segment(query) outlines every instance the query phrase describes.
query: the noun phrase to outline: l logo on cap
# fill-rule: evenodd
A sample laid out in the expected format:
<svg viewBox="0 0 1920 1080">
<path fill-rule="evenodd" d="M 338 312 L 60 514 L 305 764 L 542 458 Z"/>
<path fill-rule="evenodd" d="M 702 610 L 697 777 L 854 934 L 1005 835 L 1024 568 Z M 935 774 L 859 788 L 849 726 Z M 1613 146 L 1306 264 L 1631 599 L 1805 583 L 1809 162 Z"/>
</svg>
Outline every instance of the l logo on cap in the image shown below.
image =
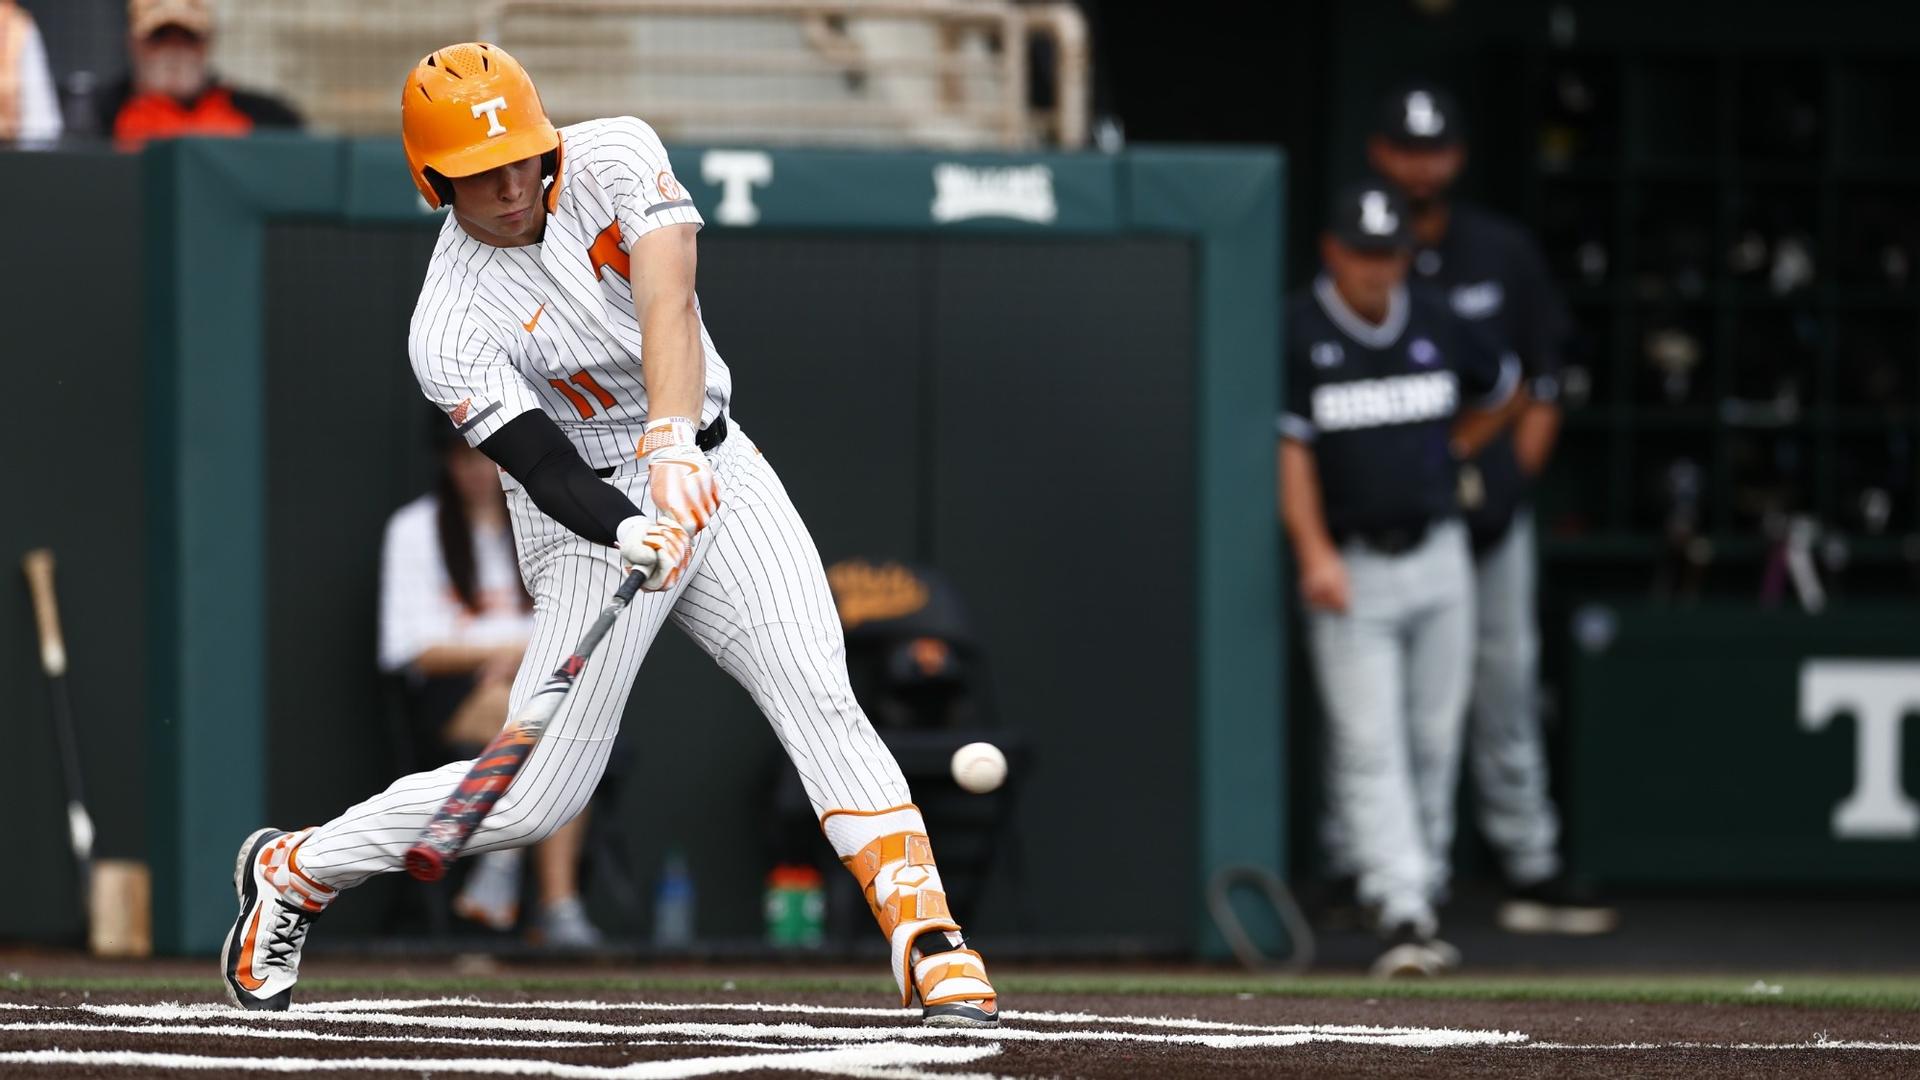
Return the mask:
<svg viewBox="0 0 1920 1080">
<path fill-rule="evenodd" d="M 1397 215 L 1393 213 L 1386 193 L 1376 190 L 1362 192 L 1360 228 L 1366 233 L 1377 236 L 1392 236 L 1398 225 Z"/>
<path fill-rule="evenodd" d="M 504 97 L 497 97 L 475 104 L 471 108 L 472 117 L 477 119 L 484 113 L 489 121 L 488 138 L 506 133 L 507 129 L 498 119 L 497 113 L 506 109 L 508 104 Z"/>
<path fill-rule="evenodd" d="M 1422 89 L 1408 93 L 1405 104 L 1405 125 L 1408 132 L 1414 136 L 1431 138 L 1439 136 L 1445 128 L 1445 118 L 1436 108 L 1432 95 Z"/>
</svg>

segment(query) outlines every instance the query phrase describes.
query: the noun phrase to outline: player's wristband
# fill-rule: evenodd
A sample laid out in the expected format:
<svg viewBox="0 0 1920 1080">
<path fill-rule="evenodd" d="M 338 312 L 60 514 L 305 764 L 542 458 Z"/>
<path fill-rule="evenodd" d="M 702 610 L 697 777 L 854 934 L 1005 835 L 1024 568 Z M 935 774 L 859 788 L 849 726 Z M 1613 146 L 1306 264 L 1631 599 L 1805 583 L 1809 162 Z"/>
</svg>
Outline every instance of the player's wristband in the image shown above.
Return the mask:
<svg viewBox="0 0 1920 1080">
<path fill-rule="evenodd" d="M 697 435 L 697 423 L 691 419 L 684 417 L 668 417 L 650 421 L 645 425 L 637 456 L 644 459 L 659 450 L 674 446 L 695 444 Z"/>
</svg>

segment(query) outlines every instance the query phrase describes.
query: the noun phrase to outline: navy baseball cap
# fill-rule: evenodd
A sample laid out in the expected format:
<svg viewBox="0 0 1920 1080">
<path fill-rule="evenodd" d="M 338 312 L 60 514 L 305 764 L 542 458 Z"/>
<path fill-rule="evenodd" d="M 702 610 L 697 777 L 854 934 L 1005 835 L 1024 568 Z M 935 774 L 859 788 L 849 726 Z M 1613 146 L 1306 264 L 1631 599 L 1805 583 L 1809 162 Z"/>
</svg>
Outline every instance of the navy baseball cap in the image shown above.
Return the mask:
<svg viewBox="0 0 1920 1080">
<path fill-rule="evenodd" d="M 1345 246 L 1360 251 L 1385 252 L 1410 249 L 1413 245 L 1410 215 L 1405 199 L 1390 185 L 1375 178 L 1346 185 L 1335 195 L 1326 227 Z"/>
<path fill-rule="evenodd" d="M 1376 133 L 1398 145 L 1414 149 L 1437 149 L 1460 144 L 1464 138 L 1459 107 L 1452 95 L 1438 85 L 1426 82 L 1411 82 L 1403 85 L 1388 95 L 1382 104 Z"/>
</svg>

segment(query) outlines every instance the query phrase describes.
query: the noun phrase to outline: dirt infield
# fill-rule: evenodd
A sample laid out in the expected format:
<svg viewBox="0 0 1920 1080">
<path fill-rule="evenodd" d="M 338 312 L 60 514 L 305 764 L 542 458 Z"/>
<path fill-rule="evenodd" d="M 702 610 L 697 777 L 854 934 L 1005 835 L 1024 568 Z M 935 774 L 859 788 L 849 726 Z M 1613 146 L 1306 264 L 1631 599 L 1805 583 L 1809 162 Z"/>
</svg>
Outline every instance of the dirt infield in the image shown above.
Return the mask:
<svg viewBox="0 0 1920 1080">
<path fill-rule="evenodd" d="M 214 992 L 27 990 L 0 993 L 0 1075 L 145 1077 L 178 1071 L 219 1078 L 282 1071 L 334 1076 L 551 1075 L 580 1077 L 815 1076 L 915 1077 L 1454 1076 L 1908 1076 L 1920 1068 L 1920 1012 L 1749 1005 L 1429 1000 L 1208 995 L 1028 995 L 1008 1002 L 1007 1023 L 997 1032 L 935 1032 L 869 994 L 707 990 L 530 994 L 494 989 L 459 997 L 316 992 L 275 1017 L 241 1013 Z"/>
</svg>

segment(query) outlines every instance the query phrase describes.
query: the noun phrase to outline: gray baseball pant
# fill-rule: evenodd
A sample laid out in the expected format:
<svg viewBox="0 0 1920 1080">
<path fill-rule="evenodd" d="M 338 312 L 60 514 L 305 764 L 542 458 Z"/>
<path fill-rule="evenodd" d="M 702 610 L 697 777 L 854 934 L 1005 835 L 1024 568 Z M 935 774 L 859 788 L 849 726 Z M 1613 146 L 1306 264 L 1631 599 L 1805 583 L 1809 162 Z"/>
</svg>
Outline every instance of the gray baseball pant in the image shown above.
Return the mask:
<svg viewBox="0 0 1920 1080">
<path fill-rule="evenodd" d="M 1517 514 L 1505 538 L 1476 562 L 1476 639 L 1467 754 L 1474 781 L 1478 822 L 1512 885 L 1529 885 L 1553 876 L 1561 868 L 1557 851 L 1559 821 L 1548 791 L 1548 774 L 1538 705 L 1539 649 L 1535 604 L 1536 562 L 1532 513 L 1524 509 Z"/>
<path fill-rule="evenodd" d="M 1434 526 L 1419 546 L 1394 556 L 1349 543 L 1341 551 L 1349 582 L 1350 608 L 1344 613 L 1310 610 L 1307 616 L 1308 641 L 1327 717 L 1327 784 L 1340 858 L 1356 875 L 1359 900 L 1378 909 L 1382 928 L 1408 922 L 1431 931 L 1438 925 L 1432 903 L 1446 885 L 1474 623 L 1470 557 L 1464 525 L 1453 519 Z"/>
</svg>

